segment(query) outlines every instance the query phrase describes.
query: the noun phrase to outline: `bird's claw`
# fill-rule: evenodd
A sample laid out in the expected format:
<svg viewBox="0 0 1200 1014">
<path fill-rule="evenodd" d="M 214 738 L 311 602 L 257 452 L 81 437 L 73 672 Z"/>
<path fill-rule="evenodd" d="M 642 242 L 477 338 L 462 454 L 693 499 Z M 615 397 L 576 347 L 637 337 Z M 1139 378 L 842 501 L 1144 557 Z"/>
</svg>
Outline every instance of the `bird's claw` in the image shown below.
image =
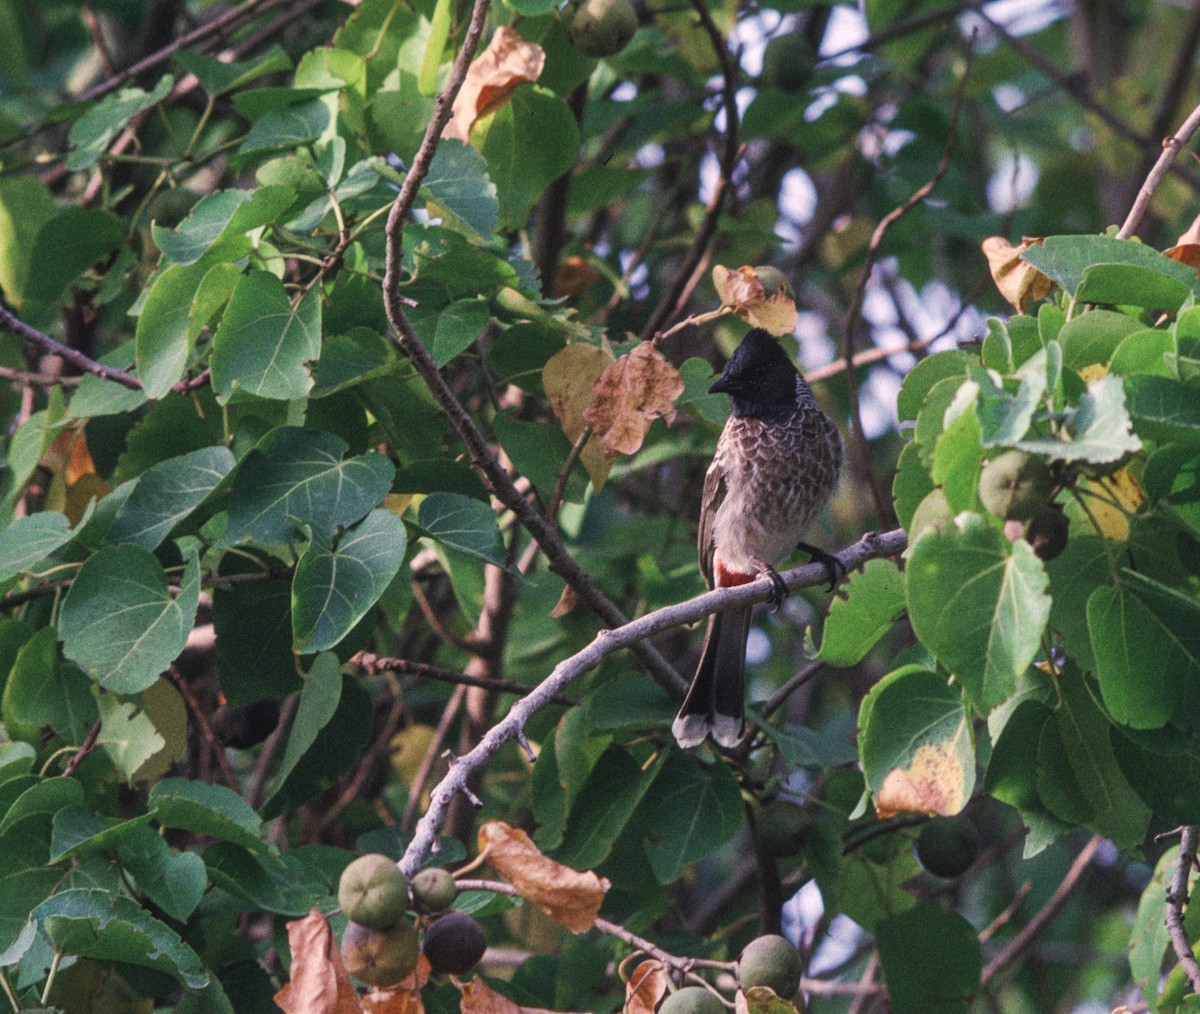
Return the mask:
<svg viewBox="0 0 1200 1014">
<path fill-rule="evenodd" d="M 798 548 L 808 553 L 812 562 L 821 564 L 825 569 L 828 580 L 828 591 L 832 593 L 838 582 L 847 574 L 847 569 L 841 560 L 819 548 L 805 543 L 800 543 Z"/>
<path fill-rule="evenodd" d="M 784 600 L 789 595 L 789 591 L 781 576 L 773 569 L 767 568 L 766 575 L 772 583 L 772 591 L 769 599 L 770 611 L 773 613 L 778 611 Z"/>
</svg>

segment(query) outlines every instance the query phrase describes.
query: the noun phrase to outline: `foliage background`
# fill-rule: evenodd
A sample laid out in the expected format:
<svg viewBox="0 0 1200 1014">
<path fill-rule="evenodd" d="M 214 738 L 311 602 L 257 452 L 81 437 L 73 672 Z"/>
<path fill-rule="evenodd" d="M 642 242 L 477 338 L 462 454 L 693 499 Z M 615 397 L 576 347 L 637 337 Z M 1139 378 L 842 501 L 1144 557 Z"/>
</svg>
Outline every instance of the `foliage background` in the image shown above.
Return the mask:
<svg viewBox="0 0 1200 1014">
<path fill-rule="evenodd" d="M 1167 137 L 1196 101 L 1197 10 L 1158 3 L 645 4 L 631 45 L 598 62 L 576 52 L 552 2 L 516 0 L 473 8 L 484 42 L 503 24 L 545 51 L 544 68 L 455 140 L 421 144 L 474 12 L 447 0 L 35 3 L 0 3 L 0 277 L 6 438 L 1 532 L 0 965 L 13 1007 L 269 1011 L 290 970 L 284 921 L 333 906 L 337 874 L 357 849 L 405 858 L 457 866 L 485 817 L 527 827 L 551 856 L 610 877 L 603 931 L 574 936 L 500 894 L 464 893 L 497 948 L 484 971 L 517 1003 L 560 1010 L 617 1010 L 624 990 L 609 968 L 646 937 L 677 972 L 685 955 L 731 961 L 755 933 L 784 926 L 805 952 L 810 1010 L 1183 1010 L 1190 985 L 1175 961 L 1198 931 L 1183 921 L 1170 949 L 1163 914 L 1183 912 L 1188 877 L 1172 886 L 1174 827 L 1200 822 L 1191 696 L 1198 672 L 1195 271 L 1161 257 L 1196 217 L 1194 158 L 1182 154 L 1118 241 L 1097 235 L 1126 219 Z M 677 752 L 666 730 L 699 633 L 665 623 L 637 653 L 596 651 L 555 701 L 478 746 L 517 698 L 612 627 L 703 592 L 692 545 L 700 486 L 726 406 L 703 392 L 746 326 L 731 313 L 702 328 L 673 326 L 719 306 L 712 266 L 771 265 L 784 271 L 799 303 L 796 355 L 850 442 L 843 487 L 813 540 L 837 549 L 911 519 L 935 480 L 964 520 L 916 542 L 903 575 L 893 564 L 905 540 L 860 544 L 848 562 L 873 561 L 824 631 L 825 593 L 807 589 L 756 626 L 752 692 L 772 719 L 755 749 L 731 757 Z M 684 382 L 676 420 L 653 422 L 638 453 L 606 462 L 555 417 L 552 356 L 567 346 L 622 353 L 653 336 Z M 1020 443 L 1052 463 L 1072 527 L 1067 552 L 1047 567 L 978 504 L 980 461 Z M 953 881 L 922 873 L 911 851 L 926 812 L 966 807 L 984 842 L 979 860 Z M 1028 254 L 1058 288 L 1016 316 L 994 288 L 981 242 L 1079 233 Z M 945 797 L 874 812 L 888 772 L 913 773 L 923 744 L 958 760 Z M 804 832 L 780 849 L 764 846 L 768 810 L 781 798 L 805 809 Z M 459 990 L 437 981 L 422 992 L 426 1010 L 456 1010 Z M 448 771 L 444 749 L 478 760 L 448 769 L 465 792 L 428 792 Z"/>
</svg>

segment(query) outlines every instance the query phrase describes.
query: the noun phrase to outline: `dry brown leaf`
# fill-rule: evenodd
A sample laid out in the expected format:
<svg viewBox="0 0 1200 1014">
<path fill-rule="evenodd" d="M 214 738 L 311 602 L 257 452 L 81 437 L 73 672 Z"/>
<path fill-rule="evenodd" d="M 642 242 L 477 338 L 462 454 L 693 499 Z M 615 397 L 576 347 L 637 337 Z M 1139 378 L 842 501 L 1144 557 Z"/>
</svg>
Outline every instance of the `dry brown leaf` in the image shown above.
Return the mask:
<svg viewBox="0 0 1200 1014">
<path fill-rule="evenodd" d="M 1053 286 L 1051 279 L 1022 259 L 1021 254 L 1032 246 L 1041 244 L 1041 238 L 1024 238 L 1019 246 L 1015 246 L 1002 236 L 993 236 L 984 240 L 980 247 L 986 258 L 995 284 L 1003 297 L 1020 313 L 1024 313 L 1029 303 L 1047 297 Z"/>
<path fill-rule="evenodd" d="M 563 590 L 558 601 L 550 613 L 550 617 L 556 619 L 568 615 L 575 608 L 578 603 L 578 595 L 572 586 L 568 584 L 564 586 Z"/>
<path fill-rule="evenodd" d="M 288 940 L 292 956 L 290 981 L 274 996 L 276 1004 L 287 1014 L 363 1014 L 363 1008 L 343 963 L 337 941 L 324 916 L 314 908 L 307 916 L 287 923 Z"/>
<path fill-rule="evenodd" d="M 577 341 L 556 352 L 545 364 L 542 374 L 543 386 L 552 408 L 568 439 L 574 444 L 588 425 L 584 418 L 584 413 L 591 401 L 594 384 L 614 360 L 609 350 Z M 611 466 L 600 439 L 594 436 L 586 442 L 580 455 L 580 459 L 597 493 L 603 488 Z"/>
<path fill-rule="evenodd" d="M 1185 232 L 1179 236 L 1176 245 L 1165 251 L 1165 256 L 1187 265 L 1200 272 L 1200 216 L 1197 216 Z"/>
<path fill-rule="evenodd" d="M 481 852 L 486 851 L 490 863 L 522 896 L 558 922 L 577 933 L 584 932 L 592 927 L 610 882 L 590 871 L 580 872 L 558 863 L 542 854 L 525 832 L 496 819 L 484 823 L 479 830 L 478 843 Z"/>
<path fill-rule="evenodd" d="M 420 991 L 427 982 L 431 972 L 430 964 L 424 954 L 419 954 L 417 965 L 413 972 L 398 983 L 385 989 L 374 988 L 362 998 L 362 1004 L 365 1014 L 424 1014 L 425 1010 Z"/>
<path fill-rule="evenodd" d="M 950 743 L 940 744 L 926 743 L 917 748 L 908 769 L 894 768 L 887 774 L 876 799 L 876 810 L 880 819 L 886 819 L 900 813 L 920 813 L 952 816 L 960 812 L 966 801 L 963 797 L 963 772 L 961 760 Z"/>
<path fill-rule="evenodd" d="M 599 280 L 599 273 L 591 262 L 578 255 L 570 255 L 558 267 L 554 276 L 554 294 L 556 298 L 576 296 L 585 291 Z"/>
<path fill-rule="evenodd" d="M 666 993 L 668 986 L 668 976 L 662 963 L 654 959 L 648 959 L 639 963 L 630 976 L 627 984 L 623 1014 L 653 1014 L 658 1003 Z"/>
<path fill-rule="evenodd" d="M 782 278 L 767 280 L 771 283 L 769 292 L 757 269 L 751 266 L 731 269 L 717 264 L 712 271 L 713 283 L 723 306 L 728 306 L 740 317 L 753 326 L 763 328 L 775 336 L 791 334 L 795 327 L 798 317 L 795 301 L 788 292 Z"/>
<path fill-rule="evenodd" d="M 609 366 L 594 384 L 591 400 L 584 412 L 584 419 L 600 437 L 606 454 L 611 458 L 619 454 L 632 455 L 639 450 L 653 420 L 661 416 L 669 423 L 675 416 L 674 400 L 683 392 L 685 385 L 681 374 L 658 351 L 651 342 L 643 341 L 629 353 L 622 356 Z"/>
<path fill-rule="evenodd" d="M 539 45 L 527 42 L 514 30 L 506 26 L 497 28 L 485 50 L 471 63 L 462 86 L 454 102 L 451 118 L 442 133 L 443 138 L 453 138 L 468 144 L 472 126 L 479 119 L 503 106 L 519 84 L 538 80 L 545 62 L 545 52 Z"/>
<path fill-rule="evenodd" d="M 532 1008 L 521 1006 L 489 988 L 478 975 L 461 987 L 461 1014 L 554 1014 L 556 1013 L 542 1008 Z"/>
</svg>

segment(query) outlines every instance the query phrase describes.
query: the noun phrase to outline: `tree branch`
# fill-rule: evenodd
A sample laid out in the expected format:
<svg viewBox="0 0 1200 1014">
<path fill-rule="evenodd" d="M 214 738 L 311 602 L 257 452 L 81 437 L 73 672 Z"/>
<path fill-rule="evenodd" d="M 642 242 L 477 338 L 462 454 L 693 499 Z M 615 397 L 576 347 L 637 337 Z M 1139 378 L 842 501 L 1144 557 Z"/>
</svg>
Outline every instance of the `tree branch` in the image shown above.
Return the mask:
<svg viewBox="0 0 1200 1014">
<path fill-rule="evenodd" d="M 1200 125 L 1200 106 L 1196 106 L 1174 135 L 1167 138 L 1162 142 L 1162 151 L 1139 191 L 1130 211 L 1117 234 L 1117 238 L 1126 239 L 1132 236 L 1142 221 L 1151 199 L 1160 182 L 1172 165 L 1179 150 L 1188 143 L 1192 136 Z"/>
<path fill-rule="evenodd" d="M 1165 920 L 1173 950 L 1185 974 L 1193 992 L 1200 992 L 1200 967 L 1192 951 L 1184 925 L 1184 908 L 1187 904 L 1190 875 L 1196 863 L 1197 851 L 1197 827 L 1187 826 L 1182 829 L 1178 858 L 1166 898 Z"/>
<path fill-rule="evenodd" d="M 473 750 L 456 760 L 448 774 L 433 790 L 429 809 L 418 823 L 413 838 L 400 862 L 401 869 L 410 877 L 433 846 L 452 800 L 466 785 L 470 773 L 487 762 L 503 744 L 523 733 L 526 722 L 578 676 L 597 666 L 607 656 L 670 628 L 695 622 L 716 611 L 746 606 L 769 600 L 774 592 L 771 581 L 765 578 L 745 585 L 718 589 L 681 603 L 647 613 L 615 629 L 601 630 L 588 646 L 559 663 L 546 679 L 513 706 L 501 721 L 492 727 Z M 896 556 L 908 545 L 905 533 L 899 529 L 882 534 L 871 533 L 835 556 L 847 571 L 860 567 L 871 558 Z M 789 590 L 820 585 L 829 580 L 825 565 L 820 563 L 811 563 L 780 574 Z"/>
<path fill-rule="evenodd" d="M 379 656 L 366 651 L 361 651 L 350 659 L 350 663 L 373 675 L 383 672 L 396 672 L 453 684 L 478 687 L 499 693 L 509 693 L 519 696 L 527 696 L 535 688 L 512 680 L 474 676 L 403 658 Z M 551 701 L 566 706 L 574 706 L 580 703 L 576 698 L 557 694 Z"/>
</svg>

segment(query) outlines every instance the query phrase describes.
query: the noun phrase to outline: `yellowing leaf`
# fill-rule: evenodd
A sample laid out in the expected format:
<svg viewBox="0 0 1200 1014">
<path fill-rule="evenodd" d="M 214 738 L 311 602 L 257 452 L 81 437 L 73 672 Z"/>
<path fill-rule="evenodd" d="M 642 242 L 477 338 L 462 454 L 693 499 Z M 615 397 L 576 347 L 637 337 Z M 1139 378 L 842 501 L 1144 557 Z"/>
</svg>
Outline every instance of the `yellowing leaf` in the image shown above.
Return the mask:
<svg viewBox="0 0 1200 1014">
<path fill-rule="evenodd" d="M 1051 279 L 1023 260 L 1021 254 L 1034 245 L 1040 245 L 1041 239 L 1026 238 L 1016 247 L 1001 235 L 986 238 L 981 245 L 995 283 L 1002 296 L 1020 313 L 1024 313 L 1029 303 L 1047 297 L 1053 286 Z"/>
<path fill-rule="evenodd" d="M 731 269 L 717 264 L 712 272 L 714 286 L 724 306 L 728 306 L 741 318 L 753 326 L 764 328 L 773 335 L 792 334 L 798 317 L 794 300 L 788 291 L 786 282 L 777 271 L 770 272 L 749 266 Z M 768 284 L 764 285 L 764 274 Z"/>
<path fill-rule="evenodd" d="M 505 105 L 518 85 L 539 79 L 545 62 L 545 53 L 539 45 L 527 42 L 512 28 L 502 26 L 497 28 L 485 50 L 470 65 L 462 87 L 455 99 L 451 117 L 441 136 L 468 143 L 471 129 L 475 121 Z"/>
<path fill-rule="evenodd" d="M 791 1002 L 778 996 L 773 990 L 765 986 L 755 986 L 744 992 L 739 990 L 735 998 L 735 1014 L 797 1014 L 798 1008 Z"/>
<path fill-rule="evenodd" d="M 950 742 L 942 744 L 926 743 L 917 748 L 908 769 L 894 768 L 889 771 L 876 798 L 876 809 L 880 819 L 886 819 L 900 813 L 922 813 L 949 816 L 959 813 L 965 803 L 962 790 L 964 782 L 961 760 Z"/>
<path fill-rule="evenodd" d="M 578 596 L 572 585 L 566 584 L 556 604 L 551 611 L 550 617 L 556 619 L 568 615 L 575 608 L 578 603 Z"/>
<path fill-rule="evenodd" d="M 1197 216 L 1188 228 L 1177 240 L 1177 244 L 1164 252 L 1167 257 L 1189 266 L 1200 272 L 1200 216 Z"/>
<path fill-rule="evenodd" d="M 338 945 L 325 917 L 314 908 L 306 917 L 286 923 L 291 956 L 291 979 L 274 997 L 276 1004 L 287 1014 L 363 1014 L 363 1009 L 343 963 Z"/>
<path fill-rule="evenodd" d="M 610 364 L 594 384 L 591 399 L 584 413 L 584 419 L 600 438 L 606 454 L 611 458 L 619 454 L 632 455 L 639 450 L 653 420 L 661 416 L 669 423 L 675 416 L 674 400 L 683 392 L 685 385 L 681 373 L 662 356 L 651 342 L 644 341 L 631 351 Z"/>
<path fill-rule="evenodd" d="M 1112 475 L 1088 480 L 1080 491 L 1082 495 L 1083 517 L 1100 536 L 1111 541 L 1122 542 L 1128 541 L 1130 533 L 1129 519 L 1145 501 L 1145 495 L 1139 483 L 1127 469 L 1121 469 Z"/>
<path fill-rule="evenodd" d="M 547 362 L 542 371 L 543 386 L 555 415 L 569 440 L 573 443 L 581 436 L 587 426 L 584 414 L 591 401 L 594 384 L 614 361 L 610 351 L 578 341 L 558 351 Z M 607 478 L 611 463 L 599 438 L 594 436 L 584 444 L 580 459 L 597 493 L 602 488 Z"/>
<path fill-rule="evenodd" d="M 361 999 L 364 1014 L 424 1014 L 425 1010 L 420 991 L 428 981 L 431 971 L 430 963 L 424 954 L 419 954 L 415 970 L 394 986 L 383 988 L 374 988 Z"/>
<path fill-rule="evenodd" d="M 510 826 L 501 821 L 493 820 L 484 823 L 480 829 L 478 839 L 480 851 L 486 853 L 489 862 L 520 894 L 549 916 L 576 933 L 591 929 L 610 882 L 590 871 L 580 872 L 558 863 L 542 854 L 524 831 Z"/>
<path fill-rule="evenodd" d="M 623 1014 L 652 1014 L 668 989 L 668 977 L 664 966 L 659 960 L 649 959 L 639 963 L 630 976 L 626 984 L 625 1002 L 622 1010 Z"/>
</svg>

